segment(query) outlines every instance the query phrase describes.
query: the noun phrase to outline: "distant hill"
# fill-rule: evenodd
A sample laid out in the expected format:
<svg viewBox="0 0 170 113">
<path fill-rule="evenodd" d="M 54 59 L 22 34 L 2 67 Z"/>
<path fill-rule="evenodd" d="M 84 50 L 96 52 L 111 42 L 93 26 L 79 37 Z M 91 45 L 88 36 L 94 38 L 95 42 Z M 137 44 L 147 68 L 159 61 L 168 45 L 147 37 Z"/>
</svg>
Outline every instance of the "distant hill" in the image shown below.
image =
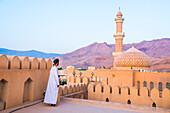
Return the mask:
<svg viewBox="0 0 170 113">
<path fill-rule="evenodd" d="M 49 58 L 57 56 L 60 56 L 64 54 L 58 54 L 50 53 L 46 53 L 34 50 L 26 51 L 11 50 L 10 49 L 0 48 L 0 54 L 10 55 L 23 56 L 31 57 L 44 58 Z"/>
<path fill-rule="evenodd" d="M 170 72 L 170 57 L 166 57 L 162 59 L 154 58 L 152 58 L 152 65 L 151 69 L 152 71 L 165 72 Z"/>
<path fill-rule="evenodd" d="M 109 67 L 113 66 L 113 61 L 112 52 L 116 51 L 115 50 L 115 44 L 108 44 L 104 42 L 105 43 L 96 43 L 96 42 L 90 45 L 79 49 L 70 53 L 68 53 L 58 57 L 60 60 L 60 65 L 62 68 L 66 68 L 66 66 L 71 65 L 75 66 L 75 68 L 86 68 L 89 66 L 94 66 L 97 68 L 99 68 L 105 66 L 106 68 Z M 135 48 L 136 48 L 145 53 L 150 57 L 153 58 L 159 58 L 160 60 L 164 58 L 164 57 L 170 57 L 170 38 L 162 38 L 164 39 L 159 39 L 148 41 L 143 41 L 139 43 L 135 43 Z M 123 47 L 123 51 L 125 51 L 128 49 L 133 45 L 131 44 L 124 44 Z M 154 64 L 154 67 L 156 67 L 155 65 L 159 66 L 157 65 L 159 64 Z M 169 62 L 167 58 L 164 63 L 167 61 Z M 155 69 L 151 68 L 155 71 L 157 70 Z M 165 71 L 167 70 L 165 69 L 161 69 Z M 170 66 L 170 63 L 167 64 Z M 160 68 L 158 71 L 161 70 Z"/>
</svg>

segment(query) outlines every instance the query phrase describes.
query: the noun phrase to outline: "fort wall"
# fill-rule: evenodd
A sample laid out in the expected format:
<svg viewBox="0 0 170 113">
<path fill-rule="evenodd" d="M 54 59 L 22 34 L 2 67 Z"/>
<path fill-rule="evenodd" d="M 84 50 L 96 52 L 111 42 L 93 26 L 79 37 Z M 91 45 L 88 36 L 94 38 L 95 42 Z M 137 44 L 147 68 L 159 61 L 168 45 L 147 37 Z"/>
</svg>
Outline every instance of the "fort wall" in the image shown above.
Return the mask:
<svg viewBox="0 0 170 113">
<path fill-rule="evenodd" d="M 109 77 L 105 76 L 101 77 L 102 76 L 90 76 L 86 77 L 82 74 L 81 76 L 67 77 L 69 85 L 70 84 L 82 81 L 83 84 L 85 80 L 86 82 L 91 84 L 88 87 L 88 98 L 89 100 L 93 100 L 111 102 L 139 105 L 144 106 L 150 106 L 157 107 L 166 108 L 170 109 L 170 94 L 169 73 L 163 73 L 145 72 L 141 72 L 125 71 L 125 75 L 123 70 L 123 72 L 117 71 L 113 77 L 118 76 L 115 83 L 110 85 L 108 81 Z M 152 89 L 145 87 L 143 83 L 143 79 L 144 80 L 149 83 L 150 80 L 152 80 L 154 84 L 158 84 L 157 85 L 153 85 Z M 160 83 L 161 81 L 162 86 L 164 86 L 161 91 L 158 83 Z M 127 84 L 122 84 L 122 81 L 128 81 L 124 83 L 130 84 L 130 86 L 126 85 Z M 136 82 L 141 82 L 141 84 L 137 85 L 139 84 Z M 150 87 L 150 83 L 146 86 Z M 147 80 L 147 75 L 152 77 L 148 77 L 148 79 Z M 131 81 L 129 82 L 129 79 L 128 79 L 129 77 Z M 134 84 L 130 83 L 132 82 L 136 83 Z M 123 76 L 127 76 L 127 77 L 128 78 L 125 77 Z"/>
<path fill-rule="evenodd" d="M 43 93 L 46 89 L 49 76 L 49 72 L 52 66 L 52 61 L 49 59 L 30 57 L 24 57 L 12 56 L 0 55 L 0 110 L 6 109 L 24 104 L 26 102 L 35 101 L 43 98 Z M 76 77 L 71 79 L 73 81 L 72 84 L 61 86 L 59 88 L 59 95 L 67 95 L 67 97 L 78 98 L 87 98 L 87 86 L 89 82 L 89 79 L 85 77 L 84 78 L 80 77 Z M 73 95 L 68 95 L 76 92 L 80 92 Z M 81 92 L 81 91 L 85 91 L 86 92 Z"/>
<path fill-rule="evenodd" d="M 88 98 L 89 100 L 93 100 L 109 102 L 114 102 L 118 103 L 131 104 L 144 106 L 157 107 L 166 108 L 170 109 L 170 90 L 166 88 L 162 91 L 162 97 L 160 97 L 159 93 L 160 93 L 158 89 L 155 88 L 150 91 L 146 88 L 145 87 L 143 88 L 138 89 L 137 87 L 133 87 L 129 88 L 128 86 L 120 87 L 121 86 L 116 86 L 104 85 L 98 84 L 96 85 L 92 83 L 88 85 Z"/>
<path fill-rule="evenodd" d="M 24 57 L 12 56 L 0 55 L 0 102 L 1 110 L 9 108 L 20 105 L 26 102 L 38 100 L 43 98 L 43 92 L 45 91 L 48 80 L 49 74 L 49 72 L 52 66 L 52 61 L 49 59 L 38 59 L 34 57 Z"/>
<path fill-rule="evenodd" d="M 80 77 L 80 73 L 81 71 L 81 77 L 88 77 L 90 81 L 95 78 L 98 79 L 97 82 L 101 82 L 102 80 L 104 83 L 103 79 L 106 78 L 108 79 L 107 84 L 112 86 L 116 85 L 123 86 L 127 86 L 131 87 L 135 86 L 140 88 L 141 87 L 147 87 L 150 91 L 151 87 L 153 81 L 153 87 L 159 89 L 160 84 L 162 84 L 162 89 L 167 88 L 167 84 L 169 84 L 169 90 L 170 88 L 170 73 L 158 72 L 139 72 L 132 70 L 134 69 L 128 70 L 124 70 L 106 69 L 98 69 L 94 70 L 78 71 L 80 70 L 76 69 L 72 68 L 73 69 L 67 69 L 67 83 L 75 83 L 77 82 L 72 82 L 70 81 L 70 77 L 76 76 L 74 77 Z M 73 75 L 73 73 L 74 72 L 77 74 Z M 147 85 L 144 85 L 145 84 Z"/>
<path fill-rule="evenodd" d="M 141 83 L 140 84 L 140 87 L 143 87 L 145 83 L 145 87 L 147 87 L 150 91 L 151 87 L 151 83 L 153 83 L 153 87 L 157 88 L 158 89 L 159 89 L 159 85 L 161 82 L 162 86 L 162 90 L 163 89 L 167 87 L 166 85 L 169 83 L 170 85 L 170 73 L 165 73 L 161 72 L 163 73 L 151 72 L 136 72 L 134 73 L 135 77 L 135 85 L 136 87 L 138 83 L 137 82 Z"/>
<path fill-rule="evenodd" d="M 69 94 L 81 91 L 87 91 L 88 83 L 75 83 L 77 84 L 72 84 L 61 86 L 59 88 L 59 95 L 63 95 L 64 96 L 68 94 Z"/>
</svg>

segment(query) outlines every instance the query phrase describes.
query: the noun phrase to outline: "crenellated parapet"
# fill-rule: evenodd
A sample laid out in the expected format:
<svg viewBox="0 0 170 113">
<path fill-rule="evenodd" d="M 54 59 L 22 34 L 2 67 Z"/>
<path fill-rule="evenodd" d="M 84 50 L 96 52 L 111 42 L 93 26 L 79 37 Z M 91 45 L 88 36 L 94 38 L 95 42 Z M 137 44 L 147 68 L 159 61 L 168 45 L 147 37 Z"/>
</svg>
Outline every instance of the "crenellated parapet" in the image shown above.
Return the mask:
<svg viewBox="0 0 170 113">
<path fill-rule="evenodd" d="M 21 65 L 21 69 L 30 69 L 31 68 L 30 61 L 28 57 L 19 57 Z"/>
<path fill-rule="evenodd" d="M 0 55 L 0 69 L 8 69 L 9 64 L 8 59 L 9 58 L 5 55 Z"/>
<path fill-rule="evenodd" d="M 166 108 L 170 109 L 170 90 L 166 88 L 161 92 L 159 92 L 159 90 L 155 88 L 150 91 L 149 90 L 148 88 L 144 87 L 143 87 L 139 89 L 137 87 L 133 87 L 123 86 L 124 87 L 116 86 L 104 85 L 98 84 L 96 85 L 92 83 L 91 82 L 88 86 L 88 99 L 90 100 L 94 100 L 110 102 L 122 103 L 127 104 L 131 104 L 144 106 L 157 107 Z"/>
<path fill-rule="evenodd" d="M 47 68 L 46 66 L 47 69 L 51 69 L 52 65 L 52 60 L 50 59 L 45 59 L 47 64 Z"/>
<path fill-rule="evenodd" d="M 59 95 L 64 95 L 62 96 L 70 94 L 77 92 L 83 91 L 87 91 L 87 88 L 88 84 L 86 83 L 75 83 L 77 84 L 72 84 L 61 86 L 59 88 Z"/>
<path fill-rule="evenodd" d="M 90 78 L 88 77 L 81 77 L 77 76 L 79 77 L 75 77 L 69 76 L 71 77 L 67 77 L 67 84 L 80 83 L 89 83 L 90 82 Z"/>
<path fill-rule="evenodd" d="M 107 85 L 108 83 L 108 77 L 93 76 L 90 77 L 89 75 L 89 77 L 83 76 L 82 77 L 78 76 L 70 76 L 68 77 L 67 78 L 67 84 L 80 83 L 88 83 L 92 82 L 96 83 L 100 83 L 104 85 Z"/>
<path fill-rule="evenodd" d="M 8 68 L 11 69 L 20 69 L 21 67 L 21 65 L 20 60 L 18 56 L 7 56 L 9 64 L 8 63 Z"/>
<path fill-rule="evenodd" d="M 39 69 L 47 69 L 47 63 L 45 59 L 43 58 L 38 58 L 39 64 Z"/>
<path fill-rule="evenodd" d="M 52 65 L 52 63 L 51 59 L 38 58 L 34 57 L 27 57 L 19 56 L 21 57 L 16 56 L 0 55 L 0 69 L 51 69 Z"/>
</svg>

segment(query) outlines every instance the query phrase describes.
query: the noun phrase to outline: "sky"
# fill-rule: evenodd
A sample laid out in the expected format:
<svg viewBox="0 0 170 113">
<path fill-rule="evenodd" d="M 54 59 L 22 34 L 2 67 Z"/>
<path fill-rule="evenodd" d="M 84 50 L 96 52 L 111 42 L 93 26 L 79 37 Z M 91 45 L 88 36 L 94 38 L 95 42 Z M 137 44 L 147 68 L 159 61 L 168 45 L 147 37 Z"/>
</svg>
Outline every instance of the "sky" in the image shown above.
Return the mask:
<svg viewBox="0 0 170 113">
<path fill-rule="evenodd" d="M 134 43 L 138 43 L 144 40 L 149 41 L 155 39 L 170 38 L 170 0 L 0 0 L 0 48 L 4 48 L 16 50 L 36 50 L 49 53 L 58 53 L 63 54 L 68 53 L 96 42 L 101 43 L 105 42 L 109 44 L 115 44 L 115 40 L 113 35 L 116 31 L 116 24 L 114 20 L 118 11 L 119 11 L 119 6 L 125 20 L 124 19 L 123 26 L 123 32 L 125 32 L 125 36 L 123 40 L 123 44 Z"/>
</svg>

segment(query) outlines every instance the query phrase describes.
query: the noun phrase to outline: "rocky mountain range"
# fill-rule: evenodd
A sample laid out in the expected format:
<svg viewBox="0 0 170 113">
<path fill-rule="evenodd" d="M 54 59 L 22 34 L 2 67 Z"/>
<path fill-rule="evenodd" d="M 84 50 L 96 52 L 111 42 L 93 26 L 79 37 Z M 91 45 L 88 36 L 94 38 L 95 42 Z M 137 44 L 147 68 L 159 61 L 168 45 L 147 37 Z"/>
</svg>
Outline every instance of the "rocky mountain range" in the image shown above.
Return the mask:
<svg viewBox="0 0 170 113">
<path fill-rule="evenodd" d="M 69 53 L 63 55 L 63 54 L 46 53 L 34 50 L 26 51 L 21 51 L 13 50 L 2 48 L 0 48 L 0 54 L 10 55 L 23 56 L 33 57 L 42 58 L 52 58 L 56 57 L 60 59 L 60 67 L 64 68 L 63 69 L 67 68 L 65 67 L 71 65 L 75 66 L 75 68 L 80 68 L 87 69 L 89 65 L 90 66 L 93 66 L 97 68 L 102 68 L 104 67 L 109 68 L 113 66 L 113 61 L 112 52 L 114 52 L 115 48 L 115 44 L 99 43 L 96 42 L 92 44 Z M 161 38 L 163 39 L 159 39 L 148 41 L 143 41 L 139 43 L 135 43 L 135 48 L 136 48 L 148 55 L 152 60 L 152 64 L 151 69 L 153 71 L 166 72 L 170 72 L 170 38 Z M 123 47 L 123 51 L 125 51 L 130 48 L 131 48 L 132 44 L 124 44 Z"/>
<path fill-rule="evenodd" d="M 33 57 L 42 58 L 50 58 L 56 56 L 60 56 L 64 54 L 58 54 L 50 53 L 46 53 L 34 50 L 24 51 L 13 50 L 2 48 L 0 48 L 0 54 L 10 55 L 21 56 Z"/>
<path fill-rule="evenodd" d="M 96 68 L 100 68 L 104 67 L 108 68 L 112 66 L 113 66 L 113 61 L 112 52 L 116 51 L 115 50 L 115 44 L 99 43 L 95 42 L 95 43 L 79 49 L 70 53 L 69 53 L 56 57 L 60 59 L 60 66 L 65 69 L 67 67 L 65 66 L 72 65 L 76 67 L 74 68 L 83 68 L 87 69 L 88 66 L 95 66 Z M 163 39 L 159 39 L 148 41 L 143 41 L 139 43 L 135 43 L 135 48 L 136 48 L 148 55 L 152 60 L 153 61 L 151 69 L 153 71 L 170 71 L 170 38 L 161 38 Z M 130 48 L 131 48 L 132 45 L 130 44 L 124 44 L 123 47 L 123 51 L 125 51 Z"/>
</svg>

